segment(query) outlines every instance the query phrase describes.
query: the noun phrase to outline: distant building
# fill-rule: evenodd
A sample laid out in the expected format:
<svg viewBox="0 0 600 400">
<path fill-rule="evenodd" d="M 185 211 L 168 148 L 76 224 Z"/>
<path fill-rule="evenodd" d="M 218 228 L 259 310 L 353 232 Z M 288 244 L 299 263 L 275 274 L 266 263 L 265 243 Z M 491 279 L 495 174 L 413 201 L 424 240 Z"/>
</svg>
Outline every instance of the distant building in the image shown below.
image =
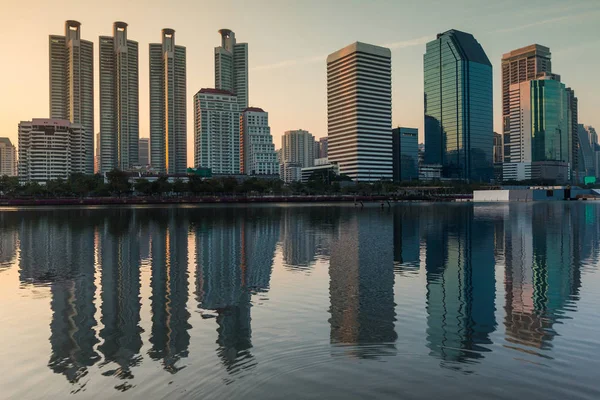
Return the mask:
<svg viewBox="0 0 600 400">
<path fill-rule="evenodd" d="M 315 158 L 319 158 L 315 156 L 315 142 L 314 137 L 310 132 L 300 129 L 296 130 L 286 131 L 282 137 L 282 163 L 297 163 L 303 168 L 313 166 Z"/>
<path fill-rule="evenodd" d="M 579 181 L 579 154 L 578 123 L 578 100 L 573 89 L 566 87 L 568 107 L 567 114 L 569 129 L 568 133 L 569 137 L 570 152 L 569 157 L 570 168 L 572 173 L 571 180 L 577 184 Z"/>
<path fill-rule="evenodd" d="M 34 119 L 30 121 L 23 121 L 19 123 L 19 149 L 18 172 L 19 180 L 23 183 L 33 181 L 44 184 L 49 180 L 66 179 L 74 172 L 85 173 L 79 169 L 79 165 L 72 161 L 78 160 L 72 156 L 80 150 L 81 137 L 85 135 L 85 130 L 81 124 L 72 124 L 68 120 L 48 119 Z"/>
<path fill-rule="evenodd" d="M 339 169 L 338 165 L 334 163 L 330 163 L 327 158 L 320 158 L 315 160 L 315 165 L 311 167 L 301 168 L 301 181 L 304 183 L 308 182 L 314 173 L 321 174 L 327 178 L 332 173 L 335 175 L 339 175 Z"/>
<path fill-rule="evenodd" d="M 96 135 L 95 155 L 94 162 L 94 173 L 100 173 L 100 166 L 101 148 L 101 144 L 100 135 L 99 131 Z"/>
<path fill-rule="evenodd" d="M 323 137 L 319 139 L 319 153 L 317 158 L 327 158 L 328 156 L 328 139 L 327 137 Z"/>
<path fill-rule="evenodd" d="M 138 164 L 143 167 L 149 166 L 150 164 L 150 139 L 148 138 L 140 138 L 138 142 L 139 144 L 139 160 Z"/>
<path fill-rule="evenodd" d="M 248 43 L 237 43 L 234 32 L 228 29 L 222 29 L 218 31 L 221 36 L 221 46 L 215 48 L 215 88 L 228 91 L 235 95 L 239 106 L 239 110 L 243 110 L 248 107 L 249 103 L 248 76 Z"/>
<path fill-rule="evenodd" d="M 175 44 L 175 31 L 171 29 L 163 29 L 161 33 L 161 43 L 149 45 L 150 89 L 150 140 L 151 152 L 150 159 L 152 166 L 157 172 L 172 174 L 185 173 L 187 166 L 187 129 L 186 58 L 186 48 Z"/>
<path fill-rule="evenodd" d="M 579 158 L 579 162 L 580 180 L 587 176 L 588 177 L 600 177 L 600 171 L 597 167 L 600 151 L 600 145 L 598 142 L 598 136 L 594 128 L 586 125 L 578 124 Z"/>
<path fill-rule="evenodd" d="M 419 167 L 419 181 L 425 181 L 440 180 L 442 177 L 442 168 L 443 168 L 441 164 L 421 164 Z"/>
<path fill-rule="evenodd" d="M 417 180 L 419 176 L 418 147 L 418 129 L 412 128 L 399 127 L 392 130 L 393 154 L 393 178 L 394 182 Z"/>
<path fill-rule="evenodd" d="M 81 24 L 76 21 L 70 20 L 65 22 L 65 36 L 49 35 L 50 103 L 50 118 L 55 119 L 67 120 L 72 123 L 81 125 L 83 129 L 82 133 L 79 137 L 80 142 L 71 162 L 78 172 L 93 174 L 94 170 L 94 81 L 93 42 L 81 39 Z"/>
<path fill-rule="evenodd" d="M 8 176 L 17 176 L 17 155 L 15 146 L 12 143 L 9 138 L 5 137 L 0 137 L 0 177 L 5 175 Z"/>
<path fill-rule="evenodd" d="M 242 174 L 251 175 L 274 175 L 279 173 L 279 166 L 277 162 L 277 156 L 274 145 L 268 122 L 268 113 L 261 108 L 252 107 L 244 109 L 240 116 L 240 169 Z"/>
<path fill-rule="evenodd" d="M 502 163 L 503 161 L 503 139 L 502 135 L 495 132 L 494 131 L 493 154 L 493 161 L 495 164 L 498 163 Z"/>
<path fill-rule="evenodd" d="M 126 170 L 139 164 L 138 146 L 139 132 L 139 65 L 138 42 L 127 39 L 127 24 L 123 22 L 114 22 L 113 27 L 113 36 L 100 36 L 99 40 L 100 108 L 100 171 L 105 172 L 115 168 Z"/>
<path fill-rule="evenodd" d="M 502 163 L 502 178 L 503 182 L 518 181 L 533 180 L 551 182 L 554 184 L 565 184 L 569 182 L 571 170 L 568 162 L 548 160 L 550 161 L 523 162 L 521 163 Z"/>
<path fill-rule="evenodd" d="M 328 138 L 328 157 L 331 162 L 339 163 L 340 173 L 347 175 L 355 181 L 376 181 L 393 178 L 392 161 L 391 119 L 392 115 L 391 104 L 391 53 L 390 49 L 360 42 L 356 42 L 327 56 Z"/>
<path fill-rule="evenodd" d="M 425 119 L 425 162 L 429 164 L 442 164 L 444 178 L 489 182 L 493 177 L 493 86 L 492 65 L 482 47 L 471 34 L 455 30 L 451 30 L 437 35 L 437 39 L 427 43 L 424 59 Z"/>
<path fill-rule="evenodd" d="M 284 163 L 280 164 L 280 168 L 279 173 L 280 179 L 287 183 L 295 182 L 297 181 L 301 181 L 302 175 L 302 168 L 301 164 L 297 163 Z"/>
<path fill-rule="evenodd" d="M 194 164 L 196 168 L 203 167 L 211 168 L 213 174 L 240 174 L 240 117 L 239 104 L 236 97 L 230 92 L 218 89 L 201 89 L 194 97 Z"/>
</svg>

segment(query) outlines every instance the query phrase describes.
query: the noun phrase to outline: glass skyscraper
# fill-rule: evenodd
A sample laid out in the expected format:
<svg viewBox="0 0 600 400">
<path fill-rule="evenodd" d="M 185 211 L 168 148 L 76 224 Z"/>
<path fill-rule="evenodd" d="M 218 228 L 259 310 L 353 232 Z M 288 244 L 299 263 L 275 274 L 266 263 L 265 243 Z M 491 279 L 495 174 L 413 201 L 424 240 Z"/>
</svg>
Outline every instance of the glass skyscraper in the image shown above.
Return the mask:
<svg viewBox="0 0 600 400">
<path fill-rule="evenodd" d="M 427 43 L 424 59 L 425 115 L 425 162 L 429 164 L 441 164 L 443 168 L 443 177 L 457 179 L 479 181 L 490 181 L 493 177 L 493 89 L 492 66 L 482 47 L 471 34 L 455 30 L 451 30 L 437 35 L 437 39 Z"/>
<path fill-rule="evenodd" d="M 414 128 L 399 127 L 392 130 L 393 154 L 393 176 L 394 182 L 408 181 L 418 179 L 418 130 Z"/>
</svg>

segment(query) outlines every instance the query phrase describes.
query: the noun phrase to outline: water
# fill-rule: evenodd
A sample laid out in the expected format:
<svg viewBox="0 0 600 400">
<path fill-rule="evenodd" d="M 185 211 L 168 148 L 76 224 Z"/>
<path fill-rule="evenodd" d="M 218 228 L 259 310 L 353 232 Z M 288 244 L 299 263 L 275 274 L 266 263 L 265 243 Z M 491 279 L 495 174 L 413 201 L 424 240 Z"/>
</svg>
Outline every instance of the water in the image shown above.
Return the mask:
<svg viewBox="0 0 600 400">
<path fill-rule="evenodd" d="M 279 399 L 283 398 L 330 399 L 429 399 L 433 398 L 490 399 L 600 399 L 600 275 L 598 271 L 600 243 L 600 203 L 575 202 L 481 205 L 397 205 L 390 208 L 331 205 L 294 206 L 30 209 L 0 210 L 0 356 L 3 366 L 0 376 L 0 398 L 126 398 Z"/>
</svg>

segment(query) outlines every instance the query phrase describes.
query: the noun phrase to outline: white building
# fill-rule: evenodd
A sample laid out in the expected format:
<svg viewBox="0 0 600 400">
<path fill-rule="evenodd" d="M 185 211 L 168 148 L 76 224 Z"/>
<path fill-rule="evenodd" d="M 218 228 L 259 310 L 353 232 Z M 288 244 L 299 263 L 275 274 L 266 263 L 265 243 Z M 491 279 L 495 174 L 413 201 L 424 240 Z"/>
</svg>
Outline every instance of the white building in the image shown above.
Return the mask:
<svg viewBox="0 0 600 400">
<path fill-rule="evenodd" d="M 240 116 L 238 100 L 231 92 L 217 89 L 201 89 L 194 97 L 194 164 L 195 168 L 204 167 L 212 168 L 212 174 L 223 174 L 232 175 L 240 173 Z"/>
<path fill-rule="evenodd" d="M 10 176 L 17 176 L 17 158 L 16 149 L 8 137 L 0 137 L 0 177 L 5 175 Z"/>
<path fill-rule="evenodd" d="M 81 139 L 86 134 L 81 124 L 72 124 L 68 120 L 50 119 L 34 119 L 30 121 L 23 121 L 19 123 L 19 135 L 18 139 L 19 147 L 18 174 L 20 182 L 35 181 L 41 183 L 60 178 L 67 179 L 71 173 L 79 172 L 75 154 L 79 151 Z"/>
<path fill-rule="evenodd" d="M 308 182 L 313 174 L 314 173 L 320 173 L 326 176 L 329 170 L 335 175 L 339 175 L 339 170 L 338 165 L 334 163 L 330 163 L 327 158 L 319 158 L 315 160 L 315 165 L 311 167 L 301 168 L 301 181 L 304 183 Z"/>
<path fill-rule="evenodd" d="M 296 163 L 284 163 L 279 165 L 279 171 L 280 179 L 287 183 L 289 183 L 297 181 L 301 181 L 302 177 L 302 168 L 300 164 Z"/>
<path fill-rule="evenodd" d="M 171 29 L 163 29 L 161 33 L 162 43 L 149 45 L 150 86 L 150 131 L 151 153 L 150 157 L 152 166 L 157 172 L 172 174 L 185 173 L 187 169 L 187 141 L 186 48 L 182 46 L 175 45 L 175 31 Z"/>
<path fill-rule="evenodd" d="M 279 167 L 277 161 L 277 155 L 268 123 L 268 113 L 261 108 L 251 107 L 244 109 L 240 116 L 240 170 L 242 174 L 251 175 L 277 175 L 279 172 Z"/>
<path fill-rule="evenodd" d="M 314 154 L 316 149 L 314 136 L 310 132 L 300 129 L 296 130 L 286 131 L 282 137 L 282 163 L 296 163 L 300 164 L 302 168 L 310 167 L 314 165 L 314 159 L 318 158 L 318 154 Z"/>
<path fill-rule="evenodd" d="M 502 177 L 503 181 L 515 181 L 532 180 L 532 164 L 530 160 L 527 162 L 518 162 L 502 163 Z"/>
<path fill-rule="evenodd" d="M 127 39 L 127 24 L 123 22 L 115 22 L 113 26 L 113 36 L 100 36 L 99 40 L 100 108 L 100 149 L 99 168 L 102 173 L 116 168 L 127 170 L 139 163 L 138 141 L 139 137 L 139 83 L 138 42 Z"/>
<path fill-rule="evenodd" d="M 78 172 L 89 174 L 94 174 L 94 81 L 93 50 L 93 42 L 81 40 L 81 23 L 70 20 L 65 23 L 65 36 L 49 35 L 50 104 L 50 118 L 66 120 L 82 126 L 84 134 L 80 137 L 81 143 L 77 145 L 78 151 L 73 162 Z"/>
<path fill-rule="evenodd" d="M 340 173 L 347 175 L 356 181 L 376 181 L 382 179 L 392 179 L 391 86 L 391 51 L 386 48 L 357 42 L 327 56 L 328 133 L 328 157 L 330 161 L 339 163 Z"/>
<path fill-rule="evenodd" d="M 218 31 L 221 36 L 221 46 L 215 48 L 215 88 L 232 92 L 236 97 L 239 105 L 239 109 L 243 110 L 248 107 L 249 98 L 248 83 L 248 43 L 236 43 L 235 33 L 228 29 L 222 29 Z"/>
</svg>

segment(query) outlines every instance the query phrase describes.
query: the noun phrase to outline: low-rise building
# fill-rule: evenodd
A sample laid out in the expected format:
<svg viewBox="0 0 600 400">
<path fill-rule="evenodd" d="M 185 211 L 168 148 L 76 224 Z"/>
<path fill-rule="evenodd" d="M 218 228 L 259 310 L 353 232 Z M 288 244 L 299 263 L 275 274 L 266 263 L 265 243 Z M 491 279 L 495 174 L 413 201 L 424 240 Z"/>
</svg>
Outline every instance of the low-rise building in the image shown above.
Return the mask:
<svg viewBox="0 0 600 400">
<path fill-rule="evenodd" d="M 315 173 L 328 174 L 328 170 L 329 171 L 336 175 L 339 175 L 339 167 L 337 163 L 330 163 L 327 158 L 320 158 L 315 160 L 315 165 L 311 167 L 303 168 L 301 170 L 301 181 L 304 183 L 308 182 L 311 176 Z"/>
</svg>

